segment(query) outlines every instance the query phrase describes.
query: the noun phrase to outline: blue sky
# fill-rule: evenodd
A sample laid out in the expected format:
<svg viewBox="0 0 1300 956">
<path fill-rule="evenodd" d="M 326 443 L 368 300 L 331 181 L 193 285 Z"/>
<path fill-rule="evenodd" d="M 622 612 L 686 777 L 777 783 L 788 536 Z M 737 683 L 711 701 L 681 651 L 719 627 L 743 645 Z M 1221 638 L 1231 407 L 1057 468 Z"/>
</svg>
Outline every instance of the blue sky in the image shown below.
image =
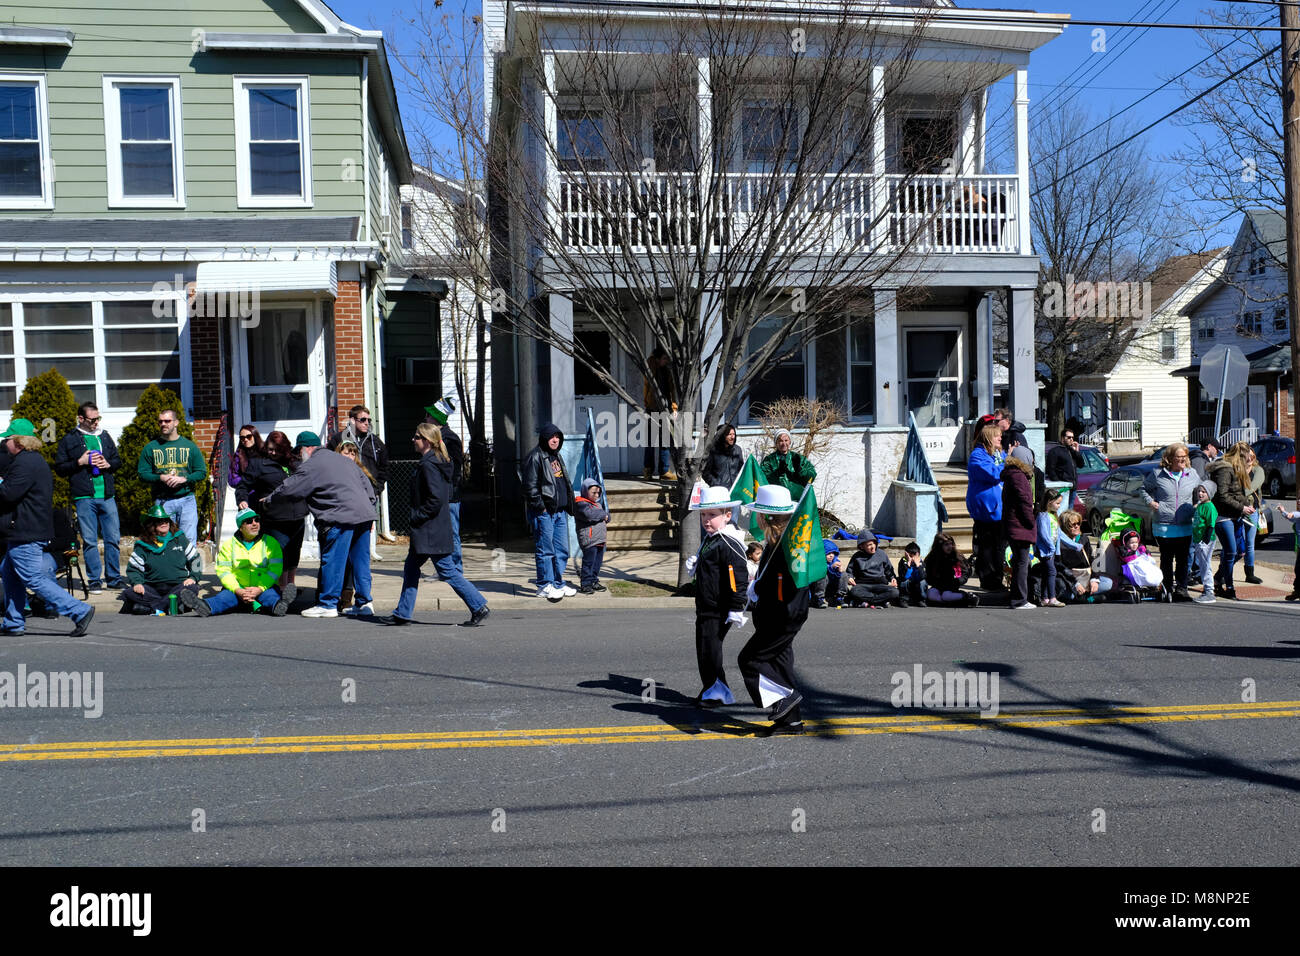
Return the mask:
<svg viewBox="0 0 1300 956">
<path fill-rule="evenodd" d="M 1033 55 L 1030 67 L 1031 122 L 1036 104 L 1047 104 L 1071 94 L 1098 118 L 1119 111 L 1207 55 L 1199 36 L 1193 30 L 1107 28 L 1106 53 L 1093 53 L 1093 26 L 1072 26 Z M 1227 6 L 1207 0 L 1094 0 L 1090 3 L 1070 2 L 993 0 L 987 8 L 1020 9 L 1069 13 L 1075 17 L 1096 20 L 1131 20 L 1190 23 L 1206 20 L 1205 10 Z M 394 29 L 406 4 L 389 0 L 329 0 L 337 14 L 357 26 L 384 29 L 391 47 L 404 47 L 402 32 Z M 1173 84 L 1156 93 L 1124 115 L 1137 129 L 1161 116 L 1187 98 L 1181 86 Z M 1187 132 L 1170 119 L 1154 129 L 1146 136 L 1152 160 L 1158 162 L 1187 142 Z M 991 98 L 990 117 L 1008 116 L 1009 83 L 1004 82 Z M 479 13 L 482 4 L 476 0 L 444 0 L 443 12 L 464 11 Z M 1261 22 L 1276 22 L 1276 8 L 1257 4 L 1247 6 Z M 1230 237 L 1235 230 L 1235 220 L 1223 225 L 1223 237 Z M 1178 168 L 1168 164 L 1161 167 L 1177 177 Z M 959 2 L 960 7 L 983 8 L 979 3 Z M 993 143 L 1003 139 L 996 130 L 990 131 Z M 403 104 L 404 114 L 410 115 L 411 108 Z"/>
</svg>

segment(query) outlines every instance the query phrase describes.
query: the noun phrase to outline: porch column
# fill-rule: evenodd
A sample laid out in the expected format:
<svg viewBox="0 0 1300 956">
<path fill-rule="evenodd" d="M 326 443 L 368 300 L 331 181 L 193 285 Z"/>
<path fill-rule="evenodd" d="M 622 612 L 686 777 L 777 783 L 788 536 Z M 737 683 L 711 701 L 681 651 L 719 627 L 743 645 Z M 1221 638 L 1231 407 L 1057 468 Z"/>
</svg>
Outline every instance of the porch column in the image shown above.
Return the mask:
<svg viewBox="0 0 1300 956">
<path fill-rule="evenodd" d="M 554 225 L 558 216 L 560 196 L 560 180 L 558 164 L 558 126 L 556 72 L 555 54 L 548 53 L 543 56 L 543 88 L 541 92 L 543 100 L 543 114 L 545 142 L 544 147 L 546 167 L 546 221 Z"/>
<path fill-rule="evenodd" d="M 876 392 L 875 401 L 875 422 L 877 426 L 900 425 L 902 403 L 898 356 L 897 299 L 896 290 L 874 290 Z"/>
<path fill-rule="evenodd" d="M 870 103 L 872 122 L 872 147 L 871 151 L 872 169 L 872 230 L 871 243 L 873 250 L 882 250 L 888 242 L 890 217 L 888 208 L 889 198 L 888 184 L 885 178 L 886 172 L 885 154 L 884 75 L 884 65 L 873 65 L 871 74 Z M 878 415 L 880 406 L 877 402 Z"/>
<path fill-rule="evenodd" d="M 706 234 L 710 214 L 714 158 L 713 123 L 713 97 L 711 85 L 711 66 L 709 57 L 699 57 L 697 61 L 698 147 L 699 153 L 697 164 L 700 171 L 698 184 L 699 194 L 697 203 L 701 235 Z"/>
<path fill-rule="evenodd" d="M 722 357 L 720 353 L 720 345 L 722 329 L 722 296 L 714 292 L 707 292 L 701 296 L 700 309 L 700 320 L 702 332 L 703 349 L 701 357 L 701 364 L 703 375 L 700 413 L 707 413 Z"/>
<path fill-rule="evenodd" d="M 1015 418 L 1024 423 L 1034 422 L 1037 418 L 1037 391 L 1035 381 L 1035 356 L 1033 300 L 1034 294 L 1032 289 L 1009 289 L 1008 294 L 1008 352 L 1011 359 L 1010 378 L 1010 392 L 1011 410 Z"/>
<path fill-rule="evenodd" d="M 1021 68 L 1015 72 L 1015 100 L 1017 195 L 1016 211 L 1018 235 L 1018 252 L 1024 256 L 1031 253 L 1029 179 L 1028 107 L 1029 103 L 1027 69 Z"/>
<path fill-rule="evenodd" d="M 955 161 L 957 175 L 968 176 L 976 173 L 977 125 L 977 116 L 980 96 L 978 92 L 962 97 L 960 104 L 958 130 L 958 154 Z"/>
<path fill-rule="evenodd" d="M 975 124 L 976 139 L 975 162 L 975 174 L 980 175 L 985 174 L 986 168 L 985 155 L 987 143 L 987 114 L 988 92 L 987 86 L 981 90 L 977 96 Z"/>
<path fill-rule="evenodd" d="M 975 368 L 977 414 L 984 414 L 990 412 L 994 405 L 993 384 L 992 293 L 985 292 L 975 306 L 975 346 L 972 350 Z"/>
<path fill-rule="evenodd" d="M 554 346 L 550 346 L 550 357 L 551 421 L 568 436 L 575 430 L 574 359 Z M 573 299 L 552 292 L 548 296 L 550 325 L 553 335 L 558 339 L 571 344 L 573 337 Z"/>
</svg>

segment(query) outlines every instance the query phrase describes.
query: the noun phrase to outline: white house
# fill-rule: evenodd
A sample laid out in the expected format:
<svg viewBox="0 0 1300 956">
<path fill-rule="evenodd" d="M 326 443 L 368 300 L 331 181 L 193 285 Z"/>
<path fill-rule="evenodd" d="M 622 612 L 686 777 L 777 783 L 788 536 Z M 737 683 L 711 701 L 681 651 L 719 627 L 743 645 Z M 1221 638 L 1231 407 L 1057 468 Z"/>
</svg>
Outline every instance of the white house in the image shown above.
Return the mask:
<svg viewBox="0 0 1300 956">
<path fill-rule="evenodd" d="M 779 365 L 728 415 L 738 422 L 742 445 L 754 445 L 760 432 L 749 411 L 752 404 L 782 396 L 819 397 L 841 403 L 850 417 L 819 469 L 819 501 L 850 524 L 890 528 L 912 414 L 926 455 L 936 466 L 965 459 L 965 424 L 995 405 L 991 294 L 1007 293 L 1011 408 L 1042 450 L 1035 379 L 1033 298 L 1040 266 L 1030 244 L 1028 112 L 1030 54 L 1063 31 L 1068 15 L 957 9 L 944 3 L 854 9 L 898 41 L 881 46 L 870 64 L 870 90 L 842 109 L 872 109 L 869 155 L 854 198 L 862 217 L 879 210 L 878 229 L 854 236 L 852 217 L 839 209 L 837 224 L 870 255 L 888 256 L 924 205 L 932 217 L 910 263 L 924 274 L 919 285 L 901 266 L 861 292 L 872 316 L 847 322 L 842 335 L 818 339 Z M 511 249 L 545 245 L 515 210 L 520 202 L 546 202 L 596 258 L 616 253 L 609 228 L 646 228 L 644 221 L 615 225 L 589 212 L 577 166 L 599 164 L 614 189 L 657 191 L 676 188 L 682 174 L 672 162 L 673 137 L 697 145 L 699 155 L 723 157 L 699 176 L 727 181 L 721 208 L 699 209 L 696 200 L 685 201 L 672 224 L 674 241 L 686 243 L 712 215 L 741 231 L 752 177 L 779 177 L 789 139 L 802 144 L 802 129 L 778 130 L 763 85 L 733 93 L 744 100 L 725 123 L 715 80 L 724 72 L 716 53 L 698 58 L 697 80 L 682 90 L 695 104 L 682 127 L 664 134 L 661 104 L 643 84 L 652 57 L 680 56 L 691 44 L 669 38 L 669 25 L 682 30 L 680 4 L 484 1 L 490 139 L 517 162 L 523 179 L 549 183 L 547 197 L 515 197 L 502 240 Z M 537 424 L 551 420 L 567 432 L 586 422 L 585 410 L 612 411 L 620 404 L 612 390 L 582 370 L 564 350 L 512 335 L 494 340 L 497 474 L 508 475 L 535 442 Z M 568 106 L 577 93 L 562 83 L 593 51 L 582 42 L 594 20 L 621 58 L 600 82 L 617 84 L 628 109 L 643 117 L 648 164 L 609 147 L 609 130 L 627 118 Z M 584 312 L 582 284 L 566 287 L 554 260 L 541 248 L 532 274 L 516 269 L 512 279 L 546 288 L 537 307 L 549 323 L 593 354 L 608 357 L 627 390 L 640 395 L 641 375 L 621 361 L 619 344 Z M 994 175 L 985 164 L 989 86 L 1013 76 L 1014 170 Z M 833 22 L 845 6 L 832 1 L 750 8 L 755 30 L 788 31 L 793 10 L 808 27 L 807 57 L 818 56 L 818 17 Z M 607 449 L 609 472 L 640 473 L 640 448 Z M 890 50 L 909 44 L 910 67 L 898 82 Z M 709 6 L 690 12 L 699 37 L 705 35 Z M 719 307 L 699 316 L 705 330 L 723 322 Z M 818 91 L 802 90 L 798 122 L 809 123 L 806 104 Z M 959 99 L 944 100 L 956 76 L 962 77 Z M 749 335 L 750 353 L 766 338 L 761 327 Z M 722 357 L 706 350 L 700 359 L 707 368 Z M 627 281 L 611 267 L 611 283 Z M 531 113 L 510 103 L 537 104 Z"/>
</svg>

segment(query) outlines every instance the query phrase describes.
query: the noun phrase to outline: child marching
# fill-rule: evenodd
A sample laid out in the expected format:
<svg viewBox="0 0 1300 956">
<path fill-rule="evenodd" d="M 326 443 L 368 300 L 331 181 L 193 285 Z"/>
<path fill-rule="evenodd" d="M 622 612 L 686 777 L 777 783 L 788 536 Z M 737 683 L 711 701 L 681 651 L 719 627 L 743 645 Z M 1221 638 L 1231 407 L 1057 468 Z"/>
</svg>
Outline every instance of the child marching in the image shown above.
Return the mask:
<svg viewBox="0 0 1300 956">
<path fill-rule="evenodd" d="M 722 650 L 723 640 L 731 626 L 743 627 L 746 622 L 744 614 L 749 577 L 743 544 L 727 531 L 733 509 L 737 504 L 725 487 L 716 486 L 704 489 L 699 502 L 691 505 L 690 510 L 699 512 L 704 539 L 697 554 L 687 561 L 687 571 L 696 577 L 696 648 L 702 691 L 695 701 L 698 706 L 711 708 L 735 703 L 734 697 L 726 681 Z"/>
</svg>

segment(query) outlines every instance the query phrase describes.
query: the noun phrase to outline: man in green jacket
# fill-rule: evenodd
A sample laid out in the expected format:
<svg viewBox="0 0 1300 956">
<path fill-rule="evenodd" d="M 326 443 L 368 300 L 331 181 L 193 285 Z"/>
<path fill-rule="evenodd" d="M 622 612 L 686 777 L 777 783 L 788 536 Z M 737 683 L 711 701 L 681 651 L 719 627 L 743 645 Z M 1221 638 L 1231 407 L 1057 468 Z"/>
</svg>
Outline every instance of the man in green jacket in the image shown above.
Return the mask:
<svg viewBox="0 0 1300 956">
<path fill-rule="evenodd" d="M 183 533 L 173 533 L 173 520 L 161 507 L 157 506 L 142 516 L 143 534 L 137 539 L 127 566 L 128 587 L 120 594 L 124 604 L 123 613 L 143 614 L 166 613 L 169 608 L 169 597 L 176 595 L 180 608 L 195 610 L 203 615 L 197 592 L 199 578 L 202 572 L 202 559 L 193 543 L 189 542 Z"/>
<path fill-rule="evenodd" d="M 796 452 L 791 451 L 791 436 L 789 430 L 781 429 L 776 436 L 776 451 L 766 456 L 760 464 L 769 484 L 783 485 L 790 493 L 792 498 L 797 501 L 803 493 L 805 487 L 816 478 L 816 470 L 809 460 Z"/>
<path fill-rule="evenodd" d="M 249 508 L 237 513 L 238 533 L 221 545 L 216 563 L 216 571 L 224 590 L 198 602 L 198 613 L 221 614 L 242 607 L 251 612 L 264 610 L 277 617 L 284 616 L 297 593 L 293 584 L 279 585 L 283 567 L 282 549 L 276 539 L 261 532 L 259 516 Z"/>
<path fill-rule="evenodd" d="M 176 411 L 168 409 L 159 413 L 160 437 L 145 446 L 139 458 L 138 475 L 153 488 L 154 504 L 171 516 L 190 544 L 196 544 L 198 540 L 198 520 L 194 489 L 207 477 L 205 458 L 196 444 L 180 435 L 178 429 L 180 418 Z"/>
</svg>

